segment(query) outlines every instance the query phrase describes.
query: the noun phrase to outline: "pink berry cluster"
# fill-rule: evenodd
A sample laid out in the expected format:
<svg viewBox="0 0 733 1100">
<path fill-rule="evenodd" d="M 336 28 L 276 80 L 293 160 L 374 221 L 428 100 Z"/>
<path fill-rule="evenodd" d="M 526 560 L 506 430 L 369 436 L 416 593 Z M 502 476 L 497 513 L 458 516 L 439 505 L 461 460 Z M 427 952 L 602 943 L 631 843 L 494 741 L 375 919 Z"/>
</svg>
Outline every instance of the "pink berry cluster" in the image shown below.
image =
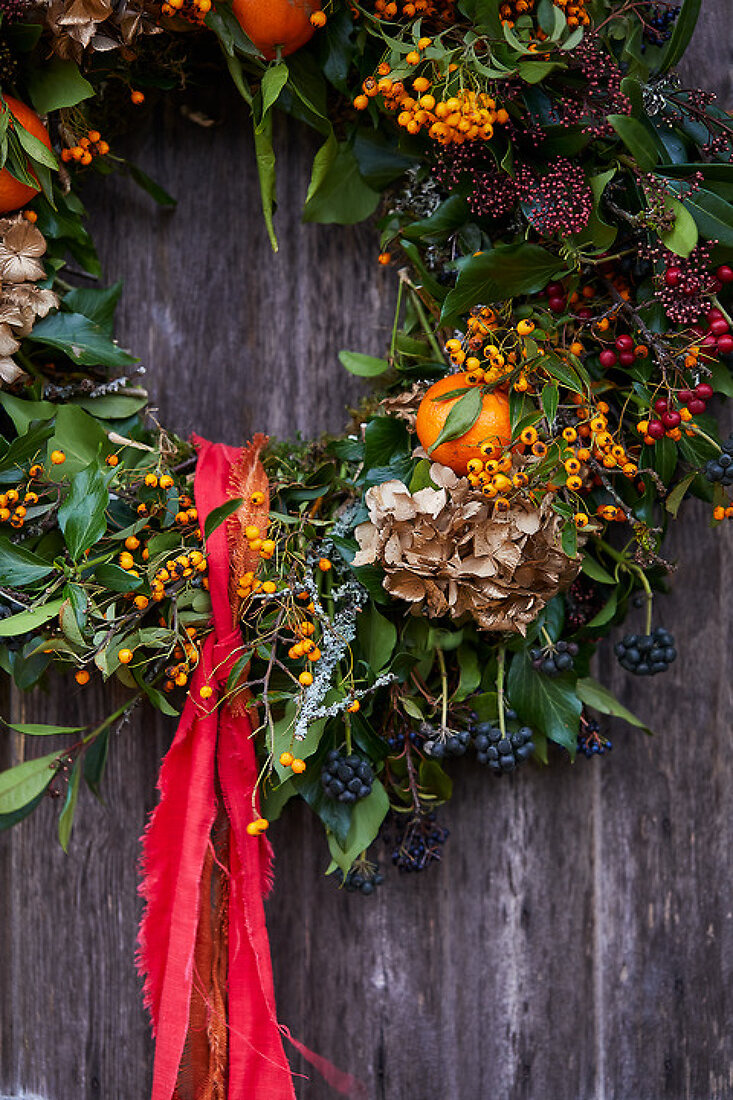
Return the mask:
<svg viewBox="0 0 733 1100">
<path fill-rule="evenodd" d="M 608 114 L 630 114 L 632 105 L 629 99 L 621 90 L 623 74 L 607 51 L 598 48 L 593 44 L 592 36 L 588 36 L 568 55 L 574 78 L 578 74 L 581 78 L 574 86 L 564 85 L 562 92 L 552 100 L 549 122 L 566 127 L 582 123 L 586 133 L 593 137 L 613 136 L 614 132 L 607 120 Z"/>
<path fill-rule="evenodd" d="M 467 143 L 462 145 L 455 145 L 443 151 L 433 169 L 433 177 L 442 189 L 448 192 L 469 182 L 471 188 L 467 195 L 467 203 L 474 216 L 497 220 L 507 215 L 516 207 L 518 199 L 518 188 L 512 177 L 498 167 L 481 143 Z"/>
<path fill-rule="evenodd" d="M 683 258 L 659 244 L 648 244 L 640 247 L 640 253 L 656 267 L 657 273 L 655 280 L 655 293 L 669 319 L 681 325 L 692 325 L 709 306 L 709 298 L 721 289 L 720 280 L 709 272 L 712 251 L 717 242 L 713 241 L 696 246 L 687 258 Z"/>
<path fill-rule="evenodd" d="M 567 158 L 557 157 L 550 160 L 547 171 L 540 175 L 533 171 L 526 165 L 520 165 L 516 172 L 516 180 L 520 198 L 530 225 L 543 236 L 549 237 L 558 234 L 563 237 L 579 232 L 587 226 L 593 206 L 593 198 L 591 190 L 581 170 Z"/>
</svg>

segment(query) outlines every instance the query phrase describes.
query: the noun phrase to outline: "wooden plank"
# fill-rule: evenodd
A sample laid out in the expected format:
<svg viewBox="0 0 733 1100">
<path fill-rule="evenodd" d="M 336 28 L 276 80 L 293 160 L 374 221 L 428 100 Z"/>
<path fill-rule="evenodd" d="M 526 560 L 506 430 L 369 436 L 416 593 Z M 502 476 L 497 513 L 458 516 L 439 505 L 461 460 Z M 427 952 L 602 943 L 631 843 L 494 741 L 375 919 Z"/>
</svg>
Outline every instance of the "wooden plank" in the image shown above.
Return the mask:
<svg viewBox="0 0 733 1100">
<path fill-rule="evenodd" d="M 606 652 L 603 669 L 631 708 L 651 716 L 657 736 L 652 740 L 619 732 L 613 753 L 602 771 L 602 860 L 597 904 L 602 926 L 604 1049 L 607 1100 L 641 1096 L 679 1100 L 721 1100 L 732 1095 L 733 1048 L 729 996 L 733 974 L 733 937 L 729 873 L 730 825 L 733 818 L 733 762 L 730 751 L 733 686 L 730 675 L 731 621 L 725 598 L 733 579 L 733 539 L 729 530 L 707 532 L 708 508 L 696 505 L 671 538 L 670 556 L 680 562 L 670 596 L 658 599 L 654 622 L 672 628 L 681 654 L 666 676 L 648 682 L 624 674 Z"/>
<path fill-rule="evenodd" d="M 420 876 L 389 880 L 372 899 L 343 895 L 322 875 L 328 859 L 319 827 L 300 806 L 275 828 L 277 882 L 269 913 L 280 1014 L 296 1036 L 362 1078 L 376 1100 L 473 1100 L 486 1097 L 574 1100 L 731 1097 L 725 1041 L 726 912 L 715 888 L 725 874 L 730 764 L 711 730 L 725 731 L 731 701 L 724 693 L 729 636 L 711 584 L 700 600 L 679 574 L 669 613 L 701 647 L 648 697 L 661 693 L 665 736 L 653 742 L 623 731 L 611 758 L 496 782 L 475 769 L 459 768 L 460 802 L 443 814 L 452 831 L 443 864 Z M 175 214 L 157 210 L 126 181 L 110 180 L 89 198 L 93 227 L 108 276 L 126 279 L 120 326 L 121 341 L 142 355 L 164 424 L 237 443 L 256 429 L 309 435 L 342 428 L 343 406 L 361 391 L 335 361 L 340 346 L 380 353 L 389 329 L 393 274 L 376 268 L 373 230 L 298 226 L 297 220 L 315 142 L 287 123 L 279 133 L 281 253 L 272 257 L 261 225 L 248 129 L 237 99 L 212 95 L 212 112 L 222 125 L 200 131 L 167 106 L 146 138 L 127 142 L 144 168 L 180 197 Z M 0 919 L 7 932 L 0 968 L 0 1089 L 35 1092 L 49 1099 L 145 1096 L 149 1085 L 151 1048 L 134 968 L 137 837 L 154 799 L 154 780 L 172 725 L 142 710 L 117 739 L 103 808 L 84 798 L 78 832 L 68 858 L 55 846 L 52 806 L 0 841 Z M 57 683 L 50 695 L 25 702 L 28 718 L 72 721 L 103 712 L 99 695 Z M 728 592 L 730 552 L 685 520 L 679 537 L 691 559 L 684 576 L 706 575 Z M 727 78 L 722 0 L 716 0 L 694 46 L 698 66 Z M 329 1093 L 316 1075 L 297 1089 L 303 1100 L 321 1100 Z M 628 704 L 649 710 L 630 678 L 623 681 Z M 699 608 L 711 626 L 703 636 Z"/>
</svg>

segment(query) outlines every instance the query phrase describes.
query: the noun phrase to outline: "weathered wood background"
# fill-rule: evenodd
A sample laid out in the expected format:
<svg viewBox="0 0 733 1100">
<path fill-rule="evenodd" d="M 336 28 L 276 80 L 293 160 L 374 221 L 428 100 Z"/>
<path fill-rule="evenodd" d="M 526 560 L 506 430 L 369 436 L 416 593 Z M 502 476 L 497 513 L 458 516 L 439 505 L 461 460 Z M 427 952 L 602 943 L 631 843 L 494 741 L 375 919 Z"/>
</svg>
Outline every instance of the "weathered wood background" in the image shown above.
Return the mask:
<svg viewBox="0 0 733 1100">
<path fill-rule="evenodd" d="M 654 739 L 618 728 L 612 756 L 495 782 L 480 769 L 458 768 L 458 799 L 442 816 L 452 831 L 443 863 L 421 876 L 395 876 L 370 899 L 341 894 L 322 874 L 328 858 L 320 829 L 298 808 L 274 828 L 278 882 L 268 910 L 281 1019 L 297 1037 L 363 1079 L 373 1100 L 716 1100 L 733 1096 L 730 996 L 733 903 L 727 873 L 733 786 L 730 595 L 733 579 L 731 532 L 708 533 L 704 510 L 692 508 L 673 537 L 672 553 L 683 562 L 659 614 L 677 632 L 683 657 L 660 682 L 633 682 L 602 657 L 602 673 L 660 732 Z M 271 255 L 261 223 L 248 122 L 236 98 L 216 92 L 208 105 L 218 125 L 201 130 L 170 106 L 128 147 L 129 154 L 179 197 L 176 213 L 161 212 L 126 180 L 88 192 L 90 215 L 108 278 L 125 278 L 120 339 L 142 356 L 164 424 L 236 443 L 258 428 L 286 435 L 339 428 L 356 387 L 335 360 L 340 347 L 379 352 L 387 338 L 395 276 L 376 267 L 373 231 L 299 226 L 298 217 L 314 143 L 303 131 L 283 123 L 279 133 L 279 256 Z M 141 709 L 114 744 L 104 807 L 85 796 L 68 858 L 55 843 L 55 808 L 49 804 L 0 842 L 0 1092 L 59 1100 L 144 1100 L 149 1086 L 152 1050 L 134 967 L 138 836 L 155 799 L 155 776 L 173 727 Z M 727 0 L 708 0 L 686 71 L 730 100 L 731 49 Z M 82 722 L 104 713 L 101 694 L 56 683 L 46 696 L 8 700 L 13 719 Z M 330 1091 L 316 1075 L 297 1086 L 301 1100 L 327 1100 Z M 4 739 L 5 764 L 36 747 Z"/>
</svg>

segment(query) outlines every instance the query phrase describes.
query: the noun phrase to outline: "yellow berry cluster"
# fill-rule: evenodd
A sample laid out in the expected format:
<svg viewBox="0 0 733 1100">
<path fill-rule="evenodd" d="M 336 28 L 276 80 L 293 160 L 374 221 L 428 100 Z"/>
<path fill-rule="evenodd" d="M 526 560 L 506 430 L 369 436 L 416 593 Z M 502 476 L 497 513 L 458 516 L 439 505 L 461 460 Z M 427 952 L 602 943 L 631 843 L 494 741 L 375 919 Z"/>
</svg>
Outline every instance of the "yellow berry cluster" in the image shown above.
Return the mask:
<svg viewBox="0 0 733 1100">
<path fill-rule="evenodd" d="M 39 495 L 31 486 L 31 482 L 43 475 L 43 465 L 35 463 L 29 468 L 26 481 L 19 483 L 17 487 L 8 490 L 0 494 L 0 523 L 8 523 L 14 528 L 19 529 L 23 527 L 26 521 L 28 507 L 33 507 L 39 503 Z"/>
<path fill-rule="evenodd" d="M 161 9 L 161 15 L 167 17 L 177 16 L 194 25 L 201 25 L 212 6 L 211 0 L 164 0 Z"/>
<path fill-rule="evenodd" d="M 447 25 L 455 22 L 455 0 L 402 0 L 398 3 L 394 0 L 374 0 L 373 10 L 375 18 L 390 21 L 399 19 L 408 20 L 418 18 L 428 21 L 434 24 Z"/>
<path fill-rule="evenodd" d="M 569 27 L 586 26 L 590 25 L 590 17 L 586 9 L 586 0 L 553 0 L 554 5 L 564 10 Z M 520 16 L 532 13 L 535 7 L 535 0 L 505 0 L 500 4 L 499 13 L 502 21 L 512 27 Z"/>
<path fill-rule="evenodd" d="M 497 107 L 496 101 L 486 93 L 461 89 L 450 95 L 445 91 L 438 97 L 430 91 L 431 82 L 426 76 L 418 76 L 412 82 L 413 94 L 409 93 L 402 80 L 394 80 L 387 74 L 368 78 L 362 84 L 362 94 L 355 98 L 354 105 L 359 110 L 365 109 L 372 98 L 381 96 L 386 109 L 397 113 L 397 123 L 411 134 L 417 134 L 426 129 L 429 137 L 442 145 L 461 144 L 467 141 L 481 140 L 488 141 L 493 137 L 495 124 L 504 124 L 510 119 L 505 109 Z M 420 61 L 420 53 L 416 51 L 406 56 L 407 63 L 416 64 Z M 389 68 L 385 63 L 380 69 Z M 428 38 L 419 42 L 431 42 Z"/>
<path fill-rule="evenodd" d="M 106 156 L 110 150 L 109 144 L 101 138 L 100 132 L 96 130 L 89 130 L 86 135 L 78 139 L 76 144 L 62 149 L 61 158 L 66 163 L 73 161 L 77 162 L 84 166 L 91 164 L 95 156 Z"/>
<path fill-rule="evenodd" d="M 202 551 L 197 549 L 193 549 L 168 560 L 162 565 L 156 569 L 151 579 L 151 596 L 154 602 L 160 602 L 166 597 L 166 588 L 188 578 L 196 574 L 206 574 L 208 567 L 208 563 Z M 208 578 L 203 576 L 203 587 L 208 589 Z"/>
<path fill-rule="evenodd" d="M 198 631 L 193 625 L 186 628 L 187 641 L 176 646 L 172 656 L 177 663 L 166 667 L 165 671 L 166 679 L 163 685 L 163 690 L 169 694 L 175 687 L 184 688 L 187 684 L 192 670 L 197 665 L 200 658 L 200 652 L 196 642 Z"/>
</svg>

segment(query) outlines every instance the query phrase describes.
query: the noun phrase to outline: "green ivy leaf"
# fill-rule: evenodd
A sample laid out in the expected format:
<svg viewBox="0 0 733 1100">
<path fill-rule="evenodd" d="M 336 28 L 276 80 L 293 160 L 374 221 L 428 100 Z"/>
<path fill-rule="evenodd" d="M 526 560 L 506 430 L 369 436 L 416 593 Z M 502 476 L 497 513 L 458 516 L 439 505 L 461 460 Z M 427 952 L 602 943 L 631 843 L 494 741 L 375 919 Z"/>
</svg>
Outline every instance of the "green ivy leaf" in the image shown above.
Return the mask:
<svg viewBox="0 0 733 1100">
<path fill-rule="evenodd" d="M 75 562 L 100 539 L 107 529 L 106 510 L 109 500 L 108 486 L 98 463 L 94 462 L 72 477 L 69 494 L 58 510 L 58 520 L 71 556 Z"/>
<path fill-rule="evenodd" d="M 535 670 L 527 653 L 522 651 L 512 659 L 507 680 L 508 693 L 513 706 L 530 726 L 535 726 L 550 739 L 566 748 L 571 756 L 575 756 L 582 703 L 576 691 L 576 679 L 569 673 L 552 679 Z"/>
<path fill-rule="evenodd" d="M 461 437 L 472 428 L 477 421 L 482 411 L 482 395 L 480 387 L 472 387 L 450 407 L 442 429 L 434 442 L 427 450 L 430 455 L 442 443 Z"/>
<path fill-rule="evenodd" d="M 99 788 L 105 769 L 108 753 L 110 730 L 109 726 L 94 739 L 84 754 L 84 762 L 83 771 L 85 782 L 94 795 L 101 801 Z"/>
<path fill-rule="evenodd" d="M 389 799 L 380 779 L 375 779 L 370 794 L 356 803 L 353 808 L 350 825 L 344 846 L 341 846 L 333 833 L 328 834 L 329 848 L 333 859 L 345 875 L 354 861 L 374 840 L 389 809 Z"/>
<path fill-rule="evenodd" d="M 697 471 L 693 470 L 674 487 L 666 498 L 665 504 L 665 508 L 672 516 L 676 517 L 680 507 L 692 483 L 695 479 L 697 475 Z"/>
<path fill-rule="evenodd" d="M 441 324 L 445 325 L 477 304 L 486 304 L 507 299 L 518 295 L 535 293 L 544 288 L 551 278 L 565 271 L 565 265 L 563 261 L 538 245 L 521 243 L 508 245 L 499 245 L 493 249 L 471 257 L 461 269 L 455 286 L 446 297 L 441 316 Z"/>
<path fill-rule="evenodd" d="M 419 784 L 423 791 L 437 800 L 444 803 L 452 797 L 453 782 L 437 761 L 424 759 L 420 762 L 419 773 Z"/>
<path fill-rule="evenodd" d="M 59 755 L 57 751 L 38 758 L 28 761 L 0 773 L 0 815 L 16 812 L 44 791 L 53 778 L 57 770 L 52 766 L 58 762 Z"/>
<path fill-rule="evenodd" d="M 120 368 L 135 365 L 139 360 L 113 342 L 103 328 L 81 314 L 58 312 L 48 316 L 35 325 L 28 339 L 34 342 L 60 350 L 79 366 L 103 365 Z"/>
<path fill-rule="evenodd" d="M 73 61 L 52 57 L 41 65 L 37 65 L 30 69 L 28 80 L 28 90 L 35 110 L 42 116 L 58 109 L 72 107 L 95 94 L 95 89 L 80 73 L 78 65 Z"/>
<path fill-rule="evenodd" d="M 357 620 L 357 635 L 362 652 L 372 674 L 377 675 L 387 666 L 393 654 L 397 641 L 397 630 L 393 623 L 373 607 L 362 610 Z"/>
<path fill-rule="evenodd" d="M 273 215 L 275 204 L 275 186 L 276 182 L 275 167 L 275 156 L 273 144 L 272 114 L 267 114 L 260 127 L 256 128 L 254 132 L 255 153 L 260 189 L 262 210 L 268 235 L 273 252 L 277 252 L 279 248 L 274 228 Z"/>
<path fill-rule="evenodd" d="M 316 222 L 323 224 L 355 224 L 369 217 L 375 210 L 380 200 L 380 193 L 367 185 L 361 176 L 358 162 L 352 148 L 346 143 L 340 143 L 336 152 L 325 170 L 321 175 L 317 187 L 311 191 L 304 207 L 302 218 L 305 223 Z"/>
</svg>

